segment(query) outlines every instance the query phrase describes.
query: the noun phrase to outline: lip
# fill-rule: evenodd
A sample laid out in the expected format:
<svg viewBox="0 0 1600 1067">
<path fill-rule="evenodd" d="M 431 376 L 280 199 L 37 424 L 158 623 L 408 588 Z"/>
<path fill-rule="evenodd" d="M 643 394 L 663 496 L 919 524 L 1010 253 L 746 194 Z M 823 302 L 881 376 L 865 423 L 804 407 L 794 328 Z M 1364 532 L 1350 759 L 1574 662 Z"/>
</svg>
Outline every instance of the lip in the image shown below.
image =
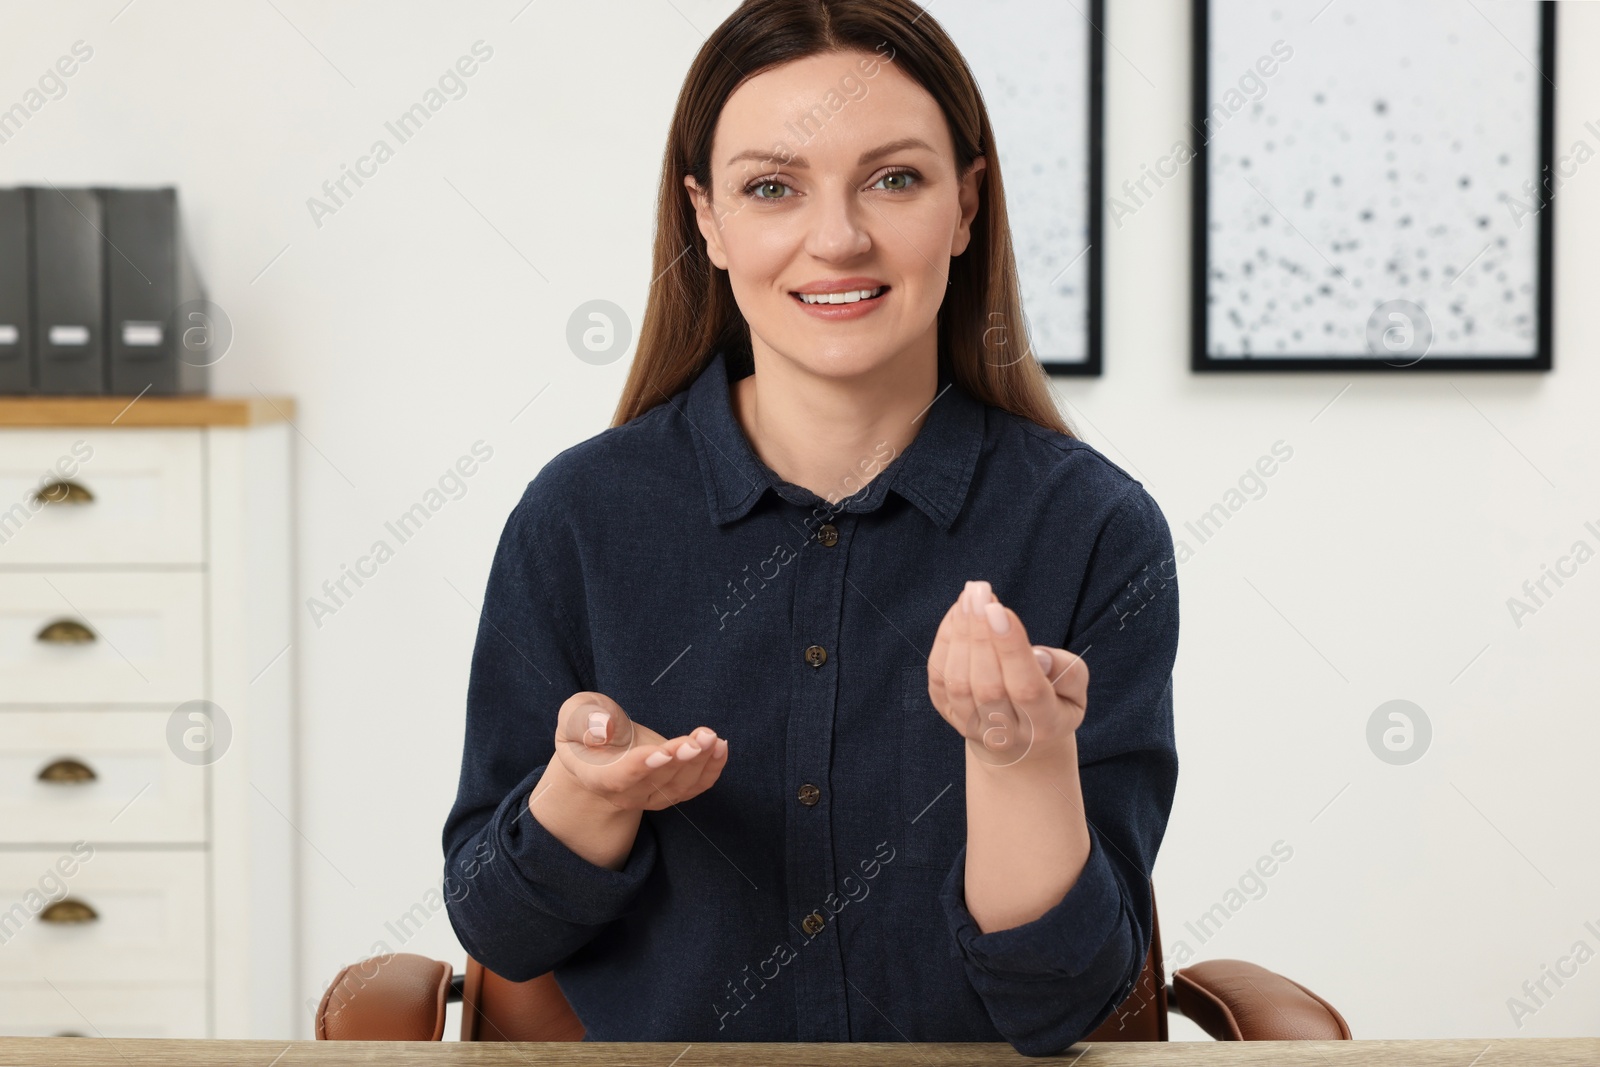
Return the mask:
<svg viewBox="0 0 1600 1067">
<path fill-rule="evenodd" d="M 790 297 L 801 311 L 815 318 L 826 320 L 853 320 L 870 314 L 883 304 L 894 291 L 884 284 L 883 291 L 876 297 L 859 300 L 853 303 L 823 304 L 809 304 L 802 300 L 795 290 Z M 882 283 L 856 285 L 852 279 L 851 284 L 843 288 L 830 288 L 804 291 L 821 292 L 836 292 L 878 288 Z"/>
</svg>

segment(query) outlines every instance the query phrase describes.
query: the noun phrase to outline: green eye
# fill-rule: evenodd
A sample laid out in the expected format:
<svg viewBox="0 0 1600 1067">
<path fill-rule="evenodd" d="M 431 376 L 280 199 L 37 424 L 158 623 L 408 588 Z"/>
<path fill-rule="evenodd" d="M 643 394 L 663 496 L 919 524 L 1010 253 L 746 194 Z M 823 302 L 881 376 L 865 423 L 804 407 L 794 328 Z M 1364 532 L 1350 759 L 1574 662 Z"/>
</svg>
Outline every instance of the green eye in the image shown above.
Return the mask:
<svg viewBox="0 0 1600 1067">
<path fill-rule="evenodd" d="M 752 184 L 747 190 L 748 195 L 758 199 L 783 199 L 783 191 L 788 187 L 781 182 L 768 180 Z M 772 196 L 764 195 L 764 190 L 777 190 L 777 194 Z"/>
<path fill-rule="evenodd" d="M 898 170 L 887 173 L 879 179 L 879 183 L 888 183 L 900 180 L 902 184 L 886 186 L 886 191 L 892 191 L 899 192 L 908 191 L 910 184 L 918 180 L 918 176 L 913 172 L 908 170 Z"/>
</svg>

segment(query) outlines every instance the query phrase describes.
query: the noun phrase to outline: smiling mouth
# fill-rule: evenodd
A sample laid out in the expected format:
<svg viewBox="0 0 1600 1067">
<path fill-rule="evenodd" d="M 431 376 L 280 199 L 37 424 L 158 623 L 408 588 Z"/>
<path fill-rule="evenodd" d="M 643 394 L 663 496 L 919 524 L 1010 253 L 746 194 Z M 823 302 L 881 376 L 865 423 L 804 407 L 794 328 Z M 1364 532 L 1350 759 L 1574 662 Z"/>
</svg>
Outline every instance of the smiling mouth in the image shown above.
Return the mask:
<svg viewBox="0 0 1600 1067">
<path fill-rule="evenodd" d="M 885 285 L 870 289 L 821 294 L 790 293 L 797 299 L 803 303 L 811 305 L 831 305 L 855 303 L 878 298 L 889 290 L 889 286 Z"/>
</svg>

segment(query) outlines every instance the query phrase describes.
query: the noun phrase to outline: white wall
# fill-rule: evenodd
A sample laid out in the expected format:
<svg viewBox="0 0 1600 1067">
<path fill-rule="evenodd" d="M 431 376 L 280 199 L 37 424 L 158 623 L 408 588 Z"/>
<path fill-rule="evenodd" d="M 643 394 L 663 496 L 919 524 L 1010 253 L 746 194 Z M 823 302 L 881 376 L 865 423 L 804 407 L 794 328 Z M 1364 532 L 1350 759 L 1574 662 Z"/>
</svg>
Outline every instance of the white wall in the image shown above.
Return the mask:
<svg viewBox="0 0 1600 1067">
<path fill-rule="evenodd" d="M 291 394 L 299 401 L 299 601 L 351 564 L 479 438 L 495 448 L 492 461 L 320 628 L 300 611 L 301 778 L 291 809 L 302 836 L 302 999 L 315 998 L 340 965 L 385 946 L 460 960 L 442 910 L 404 941 L 386 926 L 421 900 L 440 875 L 439 827 L 454 795 L 468 662 L 486 569 L 506 513 L 544 459 L 605 427 L 627 365 L 587 366 L 565 349 L 566 318 L 581 301 L 608 297 L 639 317 L 648 277 L 653 192 L 669 111 L 692 54 L 733 0 L 424 4 L 101 0 L 10 9 L 0 39 L 0 107 L 8 106 L 79 39 L 94 55 L 0 152 L 0 182 L 178 183 L 203 274 L 238 335 L 216 372 L 217 392 Z M 1583 170 L 1563 191 L 1557 221 L 1555 373 L 1203 376 L 1188 372 L 1187 175 L 1107 235 L 1107 375 L 1057 385 L 1083 435 L 1142 477 L 1179 535 L 1280 438 L 1294 457 L 1182 570 L 1183 638 L 1177 669 L 1181 787 L 1156 874 L 1167 951 L 1186 940 L 1199 958 L 1242 957 L 1288 973 L 1336 1003 L 1360 1038 L 1600 1033 L 1600 962 L 1589 962 L 1518 1030 L 1505 1002 L 1581 939 L 1600 950 L 1600 863 L 1593 848 L 1598 725 L 1589 656 L 1600 636 L 1600 566 L 1585 567 L 1518 629 L 1505 602 L 1600 519 L 1592 419 L 1597 331 L 1586 304 L 1596 283 L 1600 171 Z M 1107 181 L 1112 189 L 1166 152 L 1186 128 L 1188 6 L 1179 0 L 1110 0 Z M 494 54 L 435 117 L 319 228 L 305 205 L 480 38 Z M 1600 5 L 1562 4 L 1557 148 L 1600 142 L 1582 123 L 1600 119 Z M 1387 766 L 1366 749 L 1365 721 L 1392 697 L 1421 704 L 1436 729 L 1431 751 L 1415 765 Z M 1204 946 L 1185 930 L 1281 839 L 1294 855 Z"/>
</svg>

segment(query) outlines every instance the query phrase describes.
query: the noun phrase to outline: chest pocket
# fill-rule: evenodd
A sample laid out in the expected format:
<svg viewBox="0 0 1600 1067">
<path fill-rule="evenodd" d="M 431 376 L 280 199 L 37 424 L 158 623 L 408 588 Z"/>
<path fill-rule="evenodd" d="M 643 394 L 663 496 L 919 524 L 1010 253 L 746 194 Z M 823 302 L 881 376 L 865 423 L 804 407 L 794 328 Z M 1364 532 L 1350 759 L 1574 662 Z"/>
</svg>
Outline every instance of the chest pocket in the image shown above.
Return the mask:
<svg viewBox="0 0 1600 1067">
<path fill-rule="evenodd" d="M 895 862 L 910 866 L 949 870 L 966 837 L 965 788 L 965 741 L 934 707 L 928 692 L 928 669 L 925 663 L 901 669 L 899 766 L 900 824 L 903 847 Z"/>
</svg>

